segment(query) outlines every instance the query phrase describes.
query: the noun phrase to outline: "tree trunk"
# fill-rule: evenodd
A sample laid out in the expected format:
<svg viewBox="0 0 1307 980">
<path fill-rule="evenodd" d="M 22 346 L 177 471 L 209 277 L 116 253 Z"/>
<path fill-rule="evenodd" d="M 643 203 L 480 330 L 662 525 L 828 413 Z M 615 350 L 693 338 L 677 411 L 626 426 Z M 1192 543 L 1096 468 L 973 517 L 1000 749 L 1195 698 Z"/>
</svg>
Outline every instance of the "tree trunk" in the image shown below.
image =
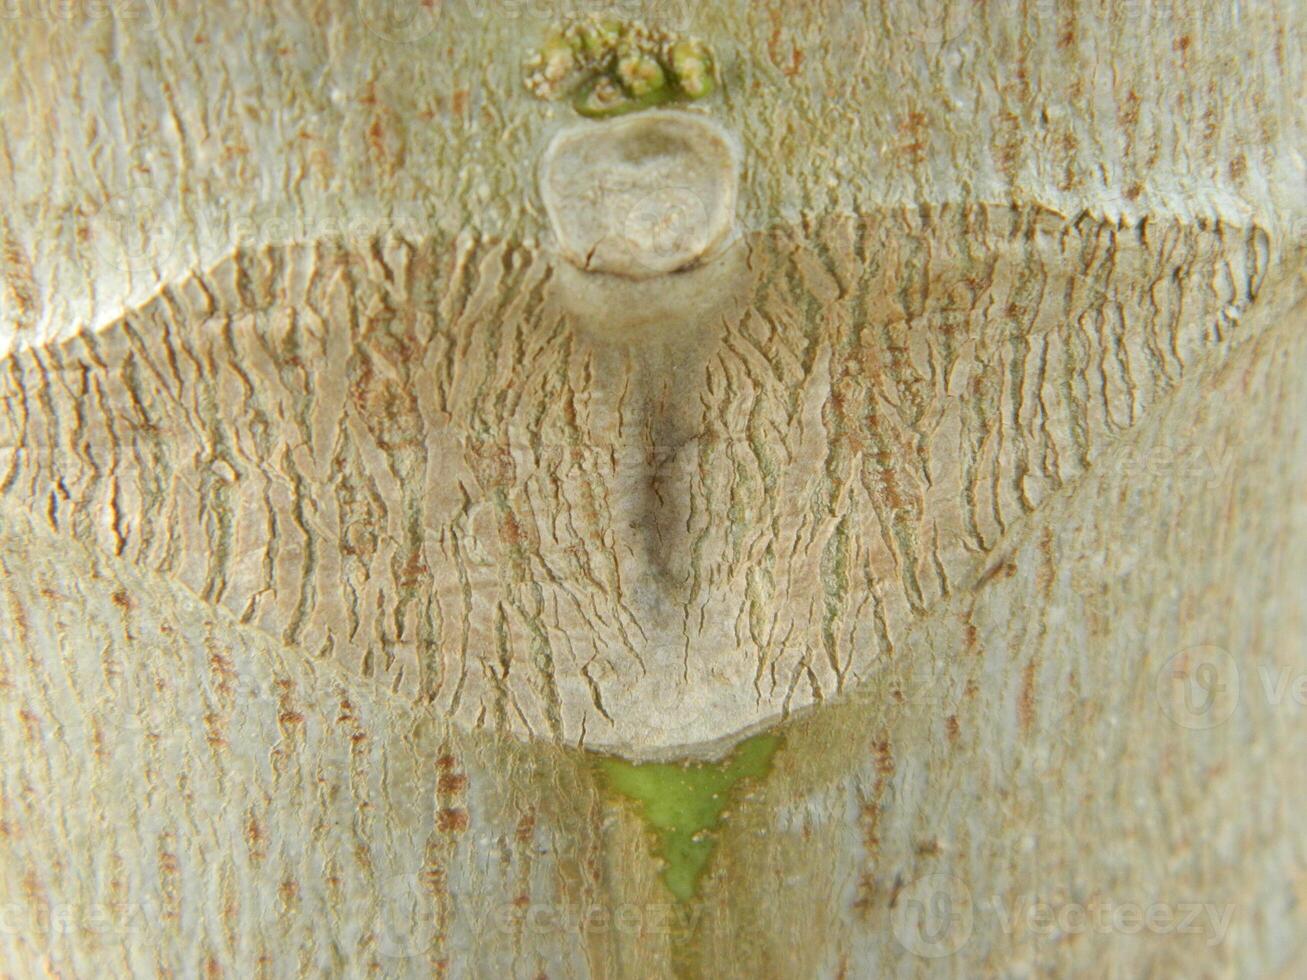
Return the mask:
<svg viewBox="0 0 1307 980">
<path fill-rule="evenodd" d="M 1301 4 L 996 2 L 764 5 L 724 0 L 604 8 L 712 44 L 718 91 L 693 105 L 594 123 L 526 90 L 523 61 L 565 9 L 546 3 L 152 5 L 153 0 L 13 0 L 6 9 L 0 96 L 0 292 L 6 353 L 0 384 L 0 965 L 4 975 L 728 977 L 1290 975 L 1307 937 L 1303 754 L 1307 747 L 1307 383 Z M 664 249 L 659 228 L 689 213 L 686 235 Z M 621 177 L 621 209 L 590 190 Z"/>
</svg>

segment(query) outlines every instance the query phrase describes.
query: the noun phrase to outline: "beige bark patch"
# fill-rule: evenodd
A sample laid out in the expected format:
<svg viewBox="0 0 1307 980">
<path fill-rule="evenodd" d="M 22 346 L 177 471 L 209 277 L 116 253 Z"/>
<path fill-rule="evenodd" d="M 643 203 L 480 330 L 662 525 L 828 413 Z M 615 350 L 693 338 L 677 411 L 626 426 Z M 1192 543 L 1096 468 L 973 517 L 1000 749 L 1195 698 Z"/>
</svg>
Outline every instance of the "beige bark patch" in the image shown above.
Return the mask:
<svg viewBox="0 0 1307 980">
<path fill-rule="evenodd" d="M 407 696 L 429 702 L 460 725 L 649 757 L 732 737 L 862 686 L 902 647 L 907 631 L 940 601 L 1009 573 L 1004 542 L 1027 515 L 1088 470 L 1112 465 L 1114 445 L 1193 369 L 1256 330 L 1270 246 L 1261 231 L 1150 222 L 1145 229 L 1002 207 L 936 212 L 888 211 L 747 235 L 734 300 L 667 335 L 657 330 L 610 335 L 583 328 L 553 287 L 555 265 L 534 249 L 495 241 L 382 241 L 359 251 L 324 245 L 246 252 L 177 285 L 108 329 L 10 356 L 0 372 L 0 494 L 53 528 L 158 572 L 312 657 L 335 659 Z"/>
</svg>

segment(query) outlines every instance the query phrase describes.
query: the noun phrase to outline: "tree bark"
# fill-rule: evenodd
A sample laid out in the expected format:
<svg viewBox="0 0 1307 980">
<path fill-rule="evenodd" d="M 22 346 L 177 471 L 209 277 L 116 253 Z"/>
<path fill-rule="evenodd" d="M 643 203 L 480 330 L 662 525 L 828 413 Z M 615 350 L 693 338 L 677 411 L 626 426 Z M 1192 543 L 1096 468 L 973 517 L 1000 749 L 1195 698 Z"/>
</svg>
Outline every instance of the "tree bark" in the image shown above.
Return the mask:
<svg viewBox="0 0 1307 980">
<path fill-rule="evenodd" d="M 962 3 L 617 5 L 618 13 L 706 39 L 718 54 L 719 92 L 690 109 L 724 132 L 741 157 L 732 241 L 688 270 L 629 278 L 579 269 L 537 184 L 548 145 L 577 118 L 525 90 L 522 61 L 563 9 L 547 3 L 384 5 L 58 5 L 22 0 L 7 10 L 0 103 L 3 365 L 0 380 L 0 968 L 6 975 L 465 976 L 1291 976 L 1307 936 L 1307 843 L 1296 816 L 1306 802 L 1307 396 L 1302 6 L 1293 4 Z M 613 758 L 682 762 L 719 795 L 699 836 L 707 869 L 682 876 L 657 807 L 615 774 L 637 772 L 670 800 L 678 770 L 625 768 Z M 726 777 L 747 735 L 779 735 L 768 770 Z M 716 192 L 669 171 L 674 194 Z M 596 207 L 575 187 L 561 206 Z"/>
</svg>

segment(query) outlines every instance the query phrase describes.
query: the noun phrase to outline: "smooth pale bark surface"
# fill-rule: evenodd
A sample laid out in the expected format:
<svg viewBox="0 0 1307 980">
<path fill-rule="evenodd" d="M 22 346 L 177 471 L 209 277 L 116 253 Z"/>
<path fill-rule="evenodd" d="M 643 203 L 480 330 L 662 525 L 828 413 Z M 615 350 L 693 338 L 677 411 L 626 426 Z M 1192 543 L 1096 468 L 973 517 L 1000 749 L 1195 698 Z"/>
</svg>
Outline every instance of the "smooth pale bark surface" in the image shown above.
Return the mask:
<svg viewBox="0 0 1307 980">
<path fill-rule="evenodd" d="M 525 1 L 488 10 L 437 2 L 396 23 L 374 5 L 232 9 L 17 4 L 6 21 L 1 163 L 5 361 L 0 382 L 0 960 L 6 973 L 481 976 L 1266 975 L 1301 957 L 1307 884 L 1303 604 L 1307 597 L 1307 318 L 1304 314 L 1303 10 L 1296 4 L 1057 4 L 644 6 L 648 21 L 702 35 L 719 50 L 724 86 L 703 107 L 743 148 L 736 247 L 697 273 L 624 284 L 588 278 L 555 256 L 535 180 L 540 154 L 570 114 L 524 92 L 520 62 L 549 19 Z M 784 736 L 770 773 L 732 803 L 695 899 L 678 905 L 662 882 L 638 808 L 611 795 L 585 746 L 639 757 L 711 753 L 772 725 Z"/>
</svg>

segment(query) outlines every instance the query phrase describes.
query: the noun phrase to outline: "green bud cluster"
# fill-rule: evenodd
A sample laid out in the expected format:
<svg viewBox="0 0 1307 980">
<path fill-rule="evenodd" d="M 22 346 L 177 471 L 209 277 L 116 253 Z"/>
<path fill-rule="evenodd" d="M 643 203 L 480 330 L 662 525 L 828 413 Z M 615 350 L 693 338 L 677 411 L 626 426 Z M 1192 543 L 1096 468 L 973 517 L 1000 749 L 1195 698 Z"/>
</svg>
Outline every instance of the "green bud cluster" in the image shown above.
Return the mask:
<svg viewBox="0 0 1307 980">
<path fill-rule="evenodd" d="M 610 117 L 676 100 L 704 99 L 716 86 L 714 59 L 708 46 L 696 39 L 680 38 L 612 18 L 595 16 L 576 21 L 552 32 L 527 62 L 527 89 L 540 98 L 552 100 L 567 97 L 578 112 L 589 117 Z"/>
</svg>

